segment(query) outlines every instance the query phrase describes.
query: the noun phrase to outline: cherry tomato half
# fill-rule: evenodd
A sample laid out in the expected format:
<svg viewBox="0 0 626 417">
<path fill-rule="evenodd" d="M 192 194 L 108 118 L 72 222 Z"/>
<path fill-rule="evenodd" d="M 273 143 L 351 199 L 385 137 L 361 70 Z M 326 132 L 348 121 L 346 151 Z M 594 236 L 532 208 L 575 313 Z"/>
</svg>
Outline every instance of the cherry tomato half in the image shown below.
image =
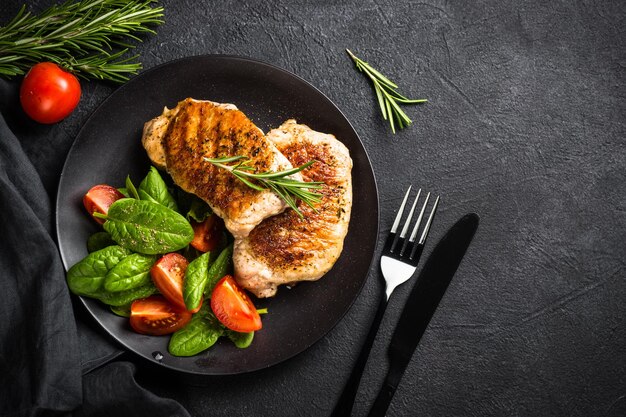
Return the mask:
<svg viewBox="0 0 626 417">
<path fill-rule="evenodd" d="M 43 62 L 33 66 L 24 78 L 20 90 L 20 100 L 22 107 L 28 116 L 38 122 L 46 124 L 55 123 L 67 117 L 75 108 L 80 100 L 81 92 L 80 84 L 76 76 L 62 69 L 57 65 L 51 62 Z"/>
<path fill-rule="evenodd" d="M 107 214 L 109 207 L 116 201 L 125 197 L 120 191 L 113 187 L 105 184 L 101 184 L 95 186 L 88 190 L 88 191 L 83 198 L 83 204 L 88 212 L 98 223 L 103 224 L 106 220 L 92 216 L 95 211 L 102 214 Z"/>
<path fill-rule="evenodd" d="M 183 310 L 187 310 L 183 296 L 183 285 L 188 262 L 186 258 L 178 253 L 168 253 L 159 259 L 153 266 L 150 271 L 152 280 L 161 294 L 177 308 Z M 193 313 L 198 312 L 202 304 L 201 302 L 198 307 L 189 311 Z"/>
<path fill-rule="evenodd" d="M 194 233 L 194 237 L 190 245 L 201 252 L 206 252 L 214 250 L 219 244 L 222 237 L 223 227 L 224 225 L 222 220 L 217 215 L 213 214 L 207 218 L 207 219 L 200 223 L 193 221 L 191 223 Z"/>
<path fill-rule="evenodd" d="M 258 330 L 262 328 L 262 324 L 261 319 L 255 307 L 250 299 L 243 290 L 236 282 L 232 276 L 226 274 L 217 284 L 213 290 L 211 297 L 211 307 L 218 320 L 228 328 L 238 332 L 249 332 Z"/>
<path fill-rule="evenodd" d="M 192 316 L 190 312 L 183 310 L 179 310 L 163 297 L 159 295 L 154 295 L 147 298 L 135 300 L 131 305 L 130 320 L 131 327 L 138 333 L 150 335 L 163 335 L 172 333 L 182 328 L 191 320 Z"/>
</svg>

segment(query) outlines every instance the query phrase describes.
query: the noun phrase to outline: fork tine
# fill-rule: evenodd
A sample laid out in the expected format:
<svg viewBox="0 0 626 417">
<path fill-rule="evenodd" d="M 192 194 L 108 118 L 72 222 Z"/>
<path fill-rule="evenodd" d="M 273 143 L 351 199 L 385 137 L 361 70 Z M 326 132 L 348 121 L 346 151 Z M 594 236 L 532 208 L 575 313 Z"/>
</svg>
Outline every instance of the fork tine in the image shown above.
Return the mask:
<svg viewBox="0 0 626 417">
<path fill-rule="evenodd" d="M 404 238 L 406 235 L 417 204 L 418 201 L 421 193 L 421 189 L 419 189 L 416 197 L 406 220 L 400 235 L 400 238 Z"/>
<path fill-rule="evenodd" d="M 413 246 L 409 258 L 415 262 L 419 262 L 419 259 L 423 250 L 425 241 L 434 217 L 439 201 L 439 196 L 437 196 L 425 225 L 420 239 L 417 243 L 413 242 Z M 415 239 L 418 229 L 420 223 L 428 202 L 428 198 L 430 197 L 430 193 L 429 193 L 420 213 L 420 218 L 413 231 L 411 238 Z"/>
<path fill-rule="evenodd" d="M 416 207 L 418 201 L 421 193 L 421 189 L 420 189 L 414 201 L 407 218 L 404 225 L 401 233 L 399 236 L 400 239 L 404 239 L 406 235 Z M 399 255 L 403 256 L 409 242 L 408 240 L 404 240 Z"/>
<path fill-rule="evenodd" d="M 402 203 L 397 214 L 393 224 L 392 226 L 391 233 L 396 233 L 399 224 L 408 198 L 410 192 L 412 187 L 412 185 L 410 185 L 405 195 Z"/>
<path fill-rule="evenodd" d="M 431 224 L 436 210 L 439 202 L 439 196 L 437 196 L 426 224 L 419 242 L 419 244 L 424 244 L 426 238 Z"/>
<path fill-rule="evenodd" d="M 419 215 L 416 223 L 414 227 L 409 240 L 410 242 L 414 242 L 416 238 L 418 231 L 420 225 L 423 218 L 424 213 L 428 203 L 430 196 L 431 193 L 429 192 L 426 197 L 426 198 Z"/>
</svg>

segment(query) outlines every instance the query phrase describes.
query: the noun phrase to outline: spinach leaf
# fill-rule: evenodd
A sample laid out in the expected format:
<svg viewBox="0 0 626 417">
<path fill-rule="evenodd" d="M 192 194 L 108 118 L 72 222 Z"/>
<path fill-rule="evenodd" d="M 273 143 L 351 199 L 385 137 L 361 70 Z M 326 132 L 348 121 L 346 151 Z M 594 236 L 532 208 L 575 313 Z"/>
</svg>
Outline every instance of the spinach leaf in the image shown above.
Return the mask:
<svg viewBox="0 0 626 417">
<path fill-rule="evenodd" d="M 161 204 L 175 211 L 178 210 L 177 204 L 174 198 L 170 193 L 164 181 L 156 168 L 152 166 L 147 175 L 139 185 L 138 191 L 139 199 L 151 201 Z"/>
<path fill-rule="evenodd" d="M 191 262 L 193 260 L 197 258 L 203 254 L 203 252 L 199 251 L 192 246 L 193 245 L 188 245 L 182 252 L 182 254 L 187 260 Z"/>
<path fill-rule="evenodd" d="M 126 187 L 126 194 L 124 195 L 128 195 L 130 198 L 139 199 L 140 199 L 138 192 L 136 188 L 132 182 L 130 178 L 130 176 L 127 176 L 125 181 Z"/>
<path fill-rule="evenodd" d="M 169 352 L 175 356 L 193 356 L 209 348 L 216 343 L 219 338 L 224 332 L 224 328 L 215 317 L 208 307 L 204 305 L 199 312 L 194 315 L 189 323 L 182 329 L 174 333 L 170 339 L 168 347 Z"/>
<path fill-rule="evenodd" d="M 180 213 L 185 215 L 188 220 L 193 220 L 197 222 L 202 222 L 212 214 L 212 211 L 208 204 L 194 194 L 188 193 L 177 187 L 173 191 L 175 195 L 175 198 L 178 204 Z"/>
<path fill-rule="evenodd" d="M 118 191 L 127 198 L 131 198 L 130 194 L 129 193 L 127 188 L 125 187 L 120 187 L 122 188 L 118 188 Z"/>
<path fill-rule="evenodd" d="M 128 290 L 116 292 L 101 291 L 97 296 L 97 298 L 104 303 L 111 306 L 123 306 L 131 303 L 135 300 L 148 297 L 159 292 L 152 282 L 148 284 L 143 286 Z"/>
<path fill-rule="evenodd" d="M 209 205 L 203 200 L 195 196 L 193 196 L 190 207 L 188 211 L 186 216 L 188 220 L 193 220 L 200 223 L 207 219 L 213 212 Z"/>
<path fill-rule="evenodd" d="M 138 253 L 134 253 L 123 259 L 108 272 L 105 278 L 104 285 L 105 290 L 111 292 L 117 292 L 132 289 L 146 285 L 151 282 L 150 269 L 156 261 L 156 256 L 152 255 L 146 255 Z"/>
<path fill-rule="evenodd" d="M 103 227 L 119 245 L 136 252 L 147 254 L 157 254 L 173 252 L 183 248 L 189 244 L 194 236 L 193 228 L 182 215 L 166 207 L 151 201 L 125 198 L 116 201 L 109 208 Z"/>
<path fill-rule="evenodd" d="M 109 233 L 102 231 L 100 231 L 93 234 L 88 238 L 87 243 L 87 249 L 89 253 L 91 253 L 109 246 L 116 245 L 115 241 L 113 241 Z"/>
<path fill-rule="evenodd" d="M 131 313 L 130 311 L 131 309 L 131 303 L 119 306 L 110 306 L 110 310 L 115 314 L 119 316 L 129 318 Z"/>
<path fill-rule="evenodd" d="M 198 307 L 201 301 L 207 281 L 209 265 L 213 263 L 215 256 L 210 252 L 206 252 L 190 262 L 185 272 L 185 277 L 183 285 L 183 296 L 185 304 L 188 310 L 193 310 Z"/>
<path fill-rule="evenodd" d="M 229 273 L 230 268 L 232 260 L 232 255 L 233 247 L 234 246 L 230 245 L 224 249 L 213 263 L 210 265 L 207 276 L 207 281 L 205 287 L 204 294 L 209 298 L 215 286 L 220 279 Z"/>
<path fill-rule="evenodd" d="M 253 340 L 254 336 L 254 332 L 243 333 L 230 330 L 226 330 L 226 334 L 230 340 L 234 343 L 236 347 L 241 348 L 246 348 L 250 346 Z"/>
<path fill-rule="evenodd" d="M 129 250 L 116 245 L 99 250 L 88 255 L 82 260 L 70 268 L 66 278 L 70 289 L 74 294 L 92 297 L 97 297 L 101 290 L 107 273 L 118 263 L 124 258 L 130 254 Z"/>
</svg>

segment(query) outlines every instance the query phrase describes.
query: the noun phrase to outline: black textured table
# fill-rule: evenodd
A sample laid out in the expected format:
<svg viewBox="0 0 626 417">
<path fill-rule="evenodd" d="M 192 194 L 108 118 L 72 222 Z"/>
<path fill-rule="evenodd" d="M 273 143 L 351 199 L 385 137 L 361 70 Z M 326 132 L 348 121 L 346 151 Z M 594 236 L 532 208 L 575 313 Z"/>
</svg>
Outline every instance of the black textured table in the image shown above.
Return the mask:
<svg viewBox="0 0 626 417">
<path fill-rule="evenodd" d="M 379 187 L 382 232 L 389 230 L 393 215 L 409 183 L 441 195 L 442 201 L 424 255 L 459 217 L 473 210 L 481 216 L 479 231 L 409 365 L 388 413 L 397 416 L 537 415 L 626 416 L 626 35 L 626 7 L 623 1 L 488 1 L 472 2 L 354 1 L 269 1 L 221 2 L 165 1 L 166 23 L 136 48 L 146 69 L 176 58 L 200 54 L 241 55 L 272 63 L 305 78 L 335 102 L 355 127 L 370 156 Z M 377 254 L 364 288 L 345 318 L 324 338 L 302 354 L 267 370 L 231 377 L 189 378 L 166 372 L 130 354 L 125 359 L 137 362 L 139 382 L 160 396 L 176 399 L 193 415 L 329 416 L 359 351 L 382 294 L 382 283 Z M 56 127 L 68 133 L 66 142 L 48 146 L 27 141 L 33 126 L 14 126 L 53 199 L 64 158 L 76 134 L 91 113 L 115 88 L 105 83 L 83 82 L 83 97 L 77 112 Z M 393 136 L 380 116 L 372 89 L 344 52 L 347 47 L 393 79 L 408 96 L 430 100 L 426 105 L 407 108 L 414 125 Z M 356 400 L 355 415 L 366 415 L 387 370 L 386 346 L 411 285 L 398 288 L 388 307 Z M 3 22 L 18 10 L 19 1 L 5 0 L 0 7 Z M 36 11 L 51 3 L 40 1 L 30 6 Z"/>
</svg>

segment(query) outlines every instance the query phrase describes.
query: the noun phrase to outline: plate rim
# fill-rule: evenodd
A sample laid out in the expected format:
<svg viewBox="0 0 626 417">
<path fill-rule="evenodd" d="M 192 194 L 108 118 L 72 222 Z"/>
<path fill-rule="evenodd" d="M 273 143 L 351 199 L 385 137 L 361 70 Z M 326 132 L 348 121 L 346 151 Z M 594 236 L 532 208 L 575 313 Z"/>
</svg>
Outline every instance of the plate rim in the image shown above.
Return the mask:
<svg viewBox="0 0 626 417">
<path fill-rule="evenodd" d="M 334 321 L 316 340 L 305 344 L 304 348 L 273 362 L 258 367 L 230 372 L 209 373 L 179 368 L 170 364 L 154 360 L 151 360 L 128 344 L 121 338 L 109 331 L 97 315 L 92 312 L 89 303 L 97 302 L 99 301 L 70 293 L 72 297 L 77 297 L 92 319 L 96 321 L 106 334 L 118 343 L 122 345 L 124 349 L 141 359 L 157 365 L 157 367 L 184 374 L 207 377 L 245 374 L 260 371 L 290 360 L 308 350 L 327 336 L 345 317 L 361 294 L 375 260 L 375 255 L 378 251 L 380 230 L 380 196 L 377 182 L 370 156 L 356 129 L 337 104 L 313 84 L 295 73 L 271 63 L 250 57 L 230 54 L 198 54 L 173 59 L 154 66 L 141 72 L 113 91 L 92 111 L 83 124 L 74 138 L 65 158 L 57 186 L 55 200 L 55 233 L 61 259 L 66 273 L 69 268 L 63 249 L 59 226 L 61 202 L 61 191 L 63 180 L 66 175 L 70 157 L 77 145 L 78 140 L 83 134 L 101 109 L 115 96 L 127 89 L 144 76 L 169 66 L 179 65 L 184 62 L 200 59 L 221 59 L 247 62 L 266 67 L 273 71 L 277 71 L 295 79 L 315 91 L 334 107 L 350 128 L 363 149 L 363 155 L 371 174 L 375 202 L 376 220 L 375 234 L 376 238 L 366 274 L 345 310 Z"/>
</svg>

